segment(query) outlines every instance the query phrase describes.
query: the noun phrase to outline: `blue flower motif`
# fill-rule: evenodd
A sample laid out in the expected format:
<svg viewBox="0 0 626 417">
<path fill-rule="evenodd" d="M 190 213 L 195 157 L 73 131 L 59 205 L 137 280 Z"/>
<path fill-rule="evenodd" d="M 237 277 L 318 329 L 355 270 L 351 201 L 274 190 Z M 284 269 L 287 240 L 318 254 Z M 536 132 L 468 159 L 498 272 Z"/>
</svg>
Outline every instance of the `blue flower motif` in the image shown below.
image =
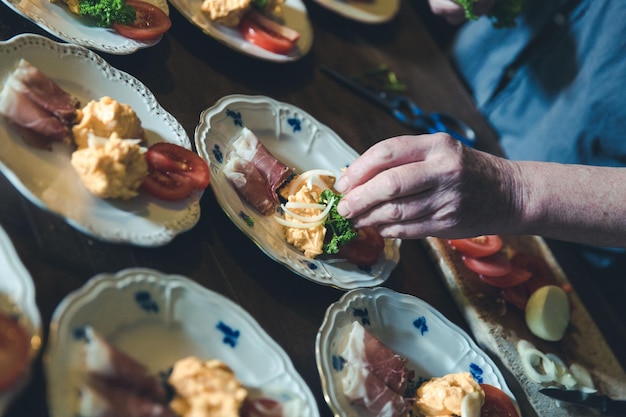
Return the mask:
<svg viewBox="0 0 626 417">
<path fill-rule="evenodd" d="M 352 313 L 353 317 L 360 318 L 362 324 L 365 325 L 369 325 L 371 324 L 368 311 L 367 308 L 360 309 L 358 308 L 354 308 Z"/>
<path fill-rule="evenodd" d="M 297 118 L 288 118 L 287 121 L 287 123 L 291 126 L 294 133 L 302 130 L 301 125 L 301 120 Z"/>
<path fill-rule="evenodd" d="M 429 330 L 426 321 L 426 317 L 422 316 L 413 321 L 413 325 L 419 330 L 421 335 L 424 335 Z"/>
<path fill-rule="evenodd" d="M 85 329 L 86 328 L 82 326 L 80 327 L 76 327 L 72 332 L 74 339 L 79 340 L 83 340 L 88 341 Z"/>
<path fill-rule="evenodd" d="M 235 112 L 231 110 L 227 109 L 226 112 L 227 116 L 232 118 L 235 125 L 238 126 L 243 127 L 243 125 L 242 116 L 240 112 Z"/>
<path fill-rule="evenodd" d="M 483 378 L 482 376 L 484 372 L 481 367 L 474 363 L 471 363 L 469 367 L 469 371 L 473 378 L 479 383 L 483 383 Z"/>
<path fill-rule="evenodd" d="M 157 303 L 153 300 L 151 294 L 147 291 L 137 291 L 135 294 L 135 300 L 140 307 L 147 312 L 151 312 L 158 313 L 159 311 L 159 307 Z"/>
<path fill-rule="evenodd" d="M 343 357 L 336 355 L 332 355 L 332 366 L 334 370 L 338 371 L 342 371 L 345 363 L 346 363 L 346 361 Z"/>
<path fill-rule="evenodd" d="M 215 158 L 220 164 L 223 163 L 223 154 L 220 148 L 219 144 L 216 143 L 213 148 L 212 151 L 213 154 Z"/>
<path fill-rule="evenodd" d="M 224 334 L 223 343 L 229 345 L 234 348 L 236 345 L 240 336 L 240 331 L 232 328 L 227 325 L 221 321 L 220 321 L 216 327 Z"/>
</svg>

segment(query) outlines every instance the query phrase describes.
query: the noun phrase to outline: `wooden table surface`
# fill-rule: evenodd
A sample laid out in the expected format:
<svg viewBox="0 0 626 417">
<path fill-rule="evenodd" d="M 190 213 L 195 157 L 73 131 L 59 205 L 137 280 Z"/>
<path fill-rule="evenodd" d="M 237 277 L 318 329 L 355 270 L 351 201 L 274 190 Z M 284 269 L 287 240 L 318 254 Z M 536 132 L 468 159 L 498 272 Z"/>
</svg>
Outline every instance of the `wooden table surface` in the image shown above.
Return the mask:
<svg viewBox="0 0 626 417">
<path fill-rule="evenodd" d="M 224 46 L 203 33 L 172 8 L 173 27 L 156 46 L 129 55 L 117 56 L 100 53 L 110 64 L 138 78 L 153 92 L 162 106 L 179 120 L 193 142 L 193 134 L 201 112 L 222 97 L 234 93 L 264 95 L 296 105 L 336 131 L 346 142 L 359 152 L 381 139 L 410 132 L 379 108 L 341 88 L 318 70 L 322 64 L 346 72 L 358 72 L 385 64 L 407 85 L 407 94 L 426 110 L 447 112 L 462 118 L 477 132 L 479 148 L 495 153 L 499 152 L 496 136 L 474 107 L 470 98 L 445 57 L 427 30 L 415 1 L 402 1 L 400 13 L 388 24 L 366 25 L 342 18 L 311 1 L 305 1 L 314 30 L 314 45 L 307 56 L 293 63 L 272 63 L 245 56 Z M 233 300 L 249 312 L 286 352 L 315 395 L 322 416 L 332 415 L 324 400 L 315 360 L 314 345 L 316 334 L 328 305 L 339 299 L 343 291 L 305 280 L 267 257 L 226 217 L 209 188 L 201 200 L 201 219 L 193 229 L 178 236 L 164 247 L 148 248 L 102 242 L 81 233 L 56 216 L 36 207 L 20 194 L 4 176 L 0 176 L 0 223 L 11 239 L 21 259 L 33 278 L 46 337 L 52 313 L 61 300 L 96 274 L 117 271 L 130 267 L 149 267 L 168 273 L 184 275 Z M 401 260 L 384 286 L 422 298 L 464 329 L 468 327 L 420 241 L 404 241 L 401 247 Z M 624 325 L 606 303 L 567 244 L 550 242 L 552 249 L 603 332 L 622 365 L 626 365 Z M 6 417 L 39 417 L 48 415 L 43 374 L 39 359 L 31 381 L 9 410 Z M 31 32 L 53 37 L 2 4 L 0 8 L 0 41 L 20 33 Z M 534 415 L 522 402 L 524 416 Z M 516 392 L 516 381 L 508 380 L 510 387 Z"/>
</svg>

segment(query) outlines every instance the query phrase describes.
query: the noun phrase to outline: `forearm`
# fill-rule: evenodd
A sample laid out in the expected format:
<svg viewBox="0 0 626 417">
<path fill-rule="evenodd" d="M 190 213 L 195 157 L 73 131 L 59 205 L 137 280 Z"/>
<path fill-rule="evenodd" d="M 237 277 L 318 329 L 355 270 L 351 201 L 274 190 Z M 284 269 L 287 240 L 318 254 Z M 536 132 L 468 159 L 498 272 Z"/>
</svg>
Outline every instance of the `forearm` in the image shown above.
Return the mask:
<svg viewBox="0 0 626 417">
<path fill-rule="evenodd" d="M 550 238 L 603 246 L 626 247 L 626 168 L 615 168 L 533 162 L 511 162 L 516 192 L 517 215 L 507 225 L 507 232 L 514 233 L 535 234 Z"/>
</svg>

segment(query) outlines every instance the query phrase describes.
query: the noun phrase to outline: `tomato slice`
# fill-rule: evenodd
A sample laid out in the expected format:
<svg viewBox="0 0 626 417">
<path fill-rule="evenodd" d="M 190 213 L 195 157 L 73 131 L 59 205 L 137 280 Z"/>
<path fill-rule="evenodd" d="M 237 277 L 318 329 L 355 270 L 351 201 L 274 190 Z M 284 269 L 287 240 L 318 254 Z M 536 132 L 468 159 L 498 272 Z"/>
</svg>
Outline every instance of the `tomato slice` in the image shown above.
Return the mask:
<svg viewBox="0 0 626 417">
<path fill-rule="evenodd" d="M 379 233 L 375 227 L 365 227 L 357 230 L 358 234 L 357 238 L 345 245 L 339 247 L 338 257 L 345 259 L 349 262 L 359 266 L 370 266 L 376 263 L 385 246 L 384 238 Z"/>
<path fill-rule="evenodd" d="M 531 294 L 537 289 L 546 285 L 558 285 L 552 271 L 545 260 L 542 257 L 519 251 L 511 259 L 511 263 L 527 270 L 531 272 L 531 276 L 526 285 L 527 285 L 529 294 Z"/>
<path fill-rule="evenodd" d="M 511 265 L 511 270 L 508 274 L 501 276 L 496 277 L 479 274 L 479 278 L 484 282 L 490 285 L 500 288 L 505 288 L 515 286 L 524 283 L 530 279 L 532 273 L 528 271 L 515 265 Z"/>
<path fill-rule="evenodd" d="M 121 35 L 134 40 L 145 41 L 156 39 L 165 33 L 172 25 L 170 18 L 162 9 L 150 3 L 139 0 L 126 0 L 126 3 L 131 6 L 136 10 L 136 16 L 135 21 L 131 24 L 127 25 L 115 23 L 112 28 Z"/>
<path fill-rule="evenodd" d="M 485 401 L 481 409 L 481 417 L 519 417 L 519 414 L 513 402 L 509 396 L 497 387 L 487 384 L 480 384 L 485 394 Z"/>
<path fill-rule="evenodd" d="M 488 256 L 478 258 L 462 255 L 462 259 L 467 267 L 478 274 L 490 277 L 501 277 L 510 273 L 512 269 L 511 261 L 501 252 L 496 253 Z"/>
<path fill-rule="evenodd" d="M 210 171 L 206 162 L 194 152 L 176 144 L 164 142 L 160 142 L 149 147 L 145 155 L 148 166 L 149 174 L 142 183 L 141 189 L 147 193 L 161 199 L 171 201 L 179 200 L 188 196 L 195 190 L 204 190 L 210 182 Z"/>
<path fill-rule="evenodd" d="M 248 17 L 244 16 L 239 23 L 239 31 L 245 40 L 271 52 L 284 55 L 288 54 L 294 47 L 295 43 L 284 37 L 272 32 L 253 21 Z"/>
<path fill-rule="evenodd" d="M 502 296 L 508 303 L 521 310 L 525 310 L 530 294 L 527 287 L 526 282 L 522 284 L 504 288 L 501 289 Z"/>
<path fill-rule="evenodd" d="M 0 312 L 0 371 L 0 393 L 6 391 L 12 387 L 26 371 L 28 367 L 30 350 L 30 339 L 25 329 L 16 321 L 6 314 Z"/>
<path fill-rule="evenodd" d="M 456 250 L 457 250 L 463 254 L 468 256 L 477 258 L 491 255 L 499 251 L 502 247 L 503 242 L 500 236 L 496 235 L 484 235 L 476 237 L 461 239 L 456 239 L 448 240 L 448 243 Z"/>
</svg>

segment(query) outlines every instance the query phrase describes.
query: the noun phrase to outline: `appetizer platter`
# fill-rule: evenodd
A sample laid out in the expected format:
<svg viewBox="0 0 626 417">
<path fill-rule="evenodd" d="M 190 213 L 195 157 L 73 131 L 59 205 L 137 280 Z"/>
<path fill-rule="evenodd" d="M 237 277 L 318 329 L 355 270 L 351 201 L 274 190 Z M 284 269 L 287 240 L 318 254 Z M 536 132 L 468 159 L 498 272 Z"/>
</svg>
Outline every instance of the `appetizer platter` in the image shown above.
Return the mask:
<svg viewBox="0 0 626 417">
<path fill-rule="evenodd" d="M 538 391 L 543 388 L 555 386 L 567 389 L 594 392 L 616 398 L 626 398 L 626 375 L 592 318 L 574 290 L 543 239 L 536 236 L 499 236 L 495 235 L 451 241 L 429 237 L 424 241 L 453 297 L 468 322 L 474 336 L 480 346 L 497 357 L 518 380 L 534 410 L 541 416 L 589 416 L 590 411 L 583 408 L 560 404 Z M 491 268 L 499 268 L 500 261 L 513 266 L 511 272 L 500 277 L 492 277 Z M 501 248 L 491 255 L 485 255 L 484 251 L 500 247 L 489 242 L 501 239 Z M 531 273 L 524 277 L 520 270 L 525 270 Z"/>
<path fill-rule="evenodd" d="M 266 17 L 265 21 L 270 20 L 286 28 L 295 34 L 292 40 L 293 46 L 284 51 L 273 51 L 259 46 L 268 42 L 256 44 L 250 41 L 245 33 L 251 31 L 261 32 L 261 38 L 274 38 L 271 33 L 283 32 L 282 28 L 278 30 L 270 30 L 270 35 L 255 25 L 253 29 L 249 29 L 249 21 L 246 28 L 237 23 L 227 25 L 210 18 L 210 16 L 201 9 L 204 1 L 196 0 L 171 0 L 172 5 L 193 24 L 205 33 L 221 43 L 234 50 L 259 59 L 275 62 L 288 62 L 295 61 L 305 56 L 311 48 L 313 41 L 313 33 L 312 28 L 305 5 L 301 0 L 286 0 L 278 7 L 277 11 Z"/>
<path fill-rule="evenodd" d="M 128 361 L 141 364 L 146 373 L 138 379 L 156 381 L 153 376 L 171 375 L 170 370 L 178 360 L 192 356 L 204 361 L 218 360 L 233 372 L 251 398 L 263 398 L 273 401 L 282 409 L 285 416 L 302 417 L 319 417 L 316 401 L 309 388 L 297 372 L 286 354 L 246 311 L 232 301 L 182 276 L 166 275 L 154 270 L 136 268 L 124 270 L 114 274 L 101 274 L 94 277 L 81 288 L 69 294 L 58 306 L 53 315 L 48 345 L 45 352 L 44 361 L 50 415 L 54 417 L 70 416 L 81 410 L 81 415 L 92 415 L 94 406 L 101 406 L 110 411 L 124 406 L 123 401 L 100 404 L 88 402 L 89 371 L 112 358 L 111 368 L 105 372 L 115 372 L 117 355 L 127 355 Z M 103 350 L 111 352 L 111 356 L 97 354 Z"/>
<path fill-rule="evenodd" d="M 42 343 L 41 320 L 40 313 L 36 304 L 34 284 L 30 275 L 22 263 L 9 237 L 1 226 L 0 228 L 0 270 L 3 276 L 0 280 L 0 366 L 2 370 L 0 377 L 0 415 L 2 415 L 13 399 L 25 385 L 30 375 L 30 367 L 33 361 L 39 353 Z M 18 339 L 11 336 L 16 333 L 25 336 Z"/>
<path fill-rule="evenodd" d="M 200 217 L 199 199 L 203 191 L 196 191 L 186 198 L 176 201 L 165 201 L 142 192 L 133 199 L 122 200 L 101 198 L 91 193 L 82 183 L 70 161 L 73 154 L 72 149 L 64 143 L 53 143 L 50 149 L 39 149 L 26 143 L 5 117 L 0 122 L 0 170 L 21 193 L 34 204 L 61 216 L 75 228 L 100 240 L 127 243 L 143 246 L 159 246 L 167 243 L 178 234 L 192 228 Z M 18 63 L 26 60 L 36 67 L 45 68 L 45 75 L 82 103 L 87 103 L 107 95 L 133 109 L 140 121 L 147 145 L 164 142 L 183 148 L 193 154 L 188 136 L 180 123 L 159 105 L 152 93 L 137 79 L 110 66 L 105 60 L 84 47 L 54 42 L 44 37 L 35 35 L 20 35 L 0 44 L 0 78 L 4 84 Z M 81 73 L 80 81 L 73 76 Z"/>
<path fill-rule="evenodd" d="M 141 40 L 135 40 L 122 35 L 111 28 L 98 27 L 91 19 L 72 13 L 62 0 L 55 1 L 43 0 L 2 0 L 6 5 L 22 16 L 31 21 L 54 36 L 67 42 L 83 46 L 95 50 L 112 54 L 121 55 L 131 54 L 140 49 L 156 45 L 160 41 L 161 35 L 153 39 Z M 159 8 L 167 15 L 169 15 L 169 7 L 166 0 L 145 0 L 146 2 Z"/>
<path fill-rule="evenodd" d="M 396 15 L 400 8 L 400 0 L 313 0 L 317 3 L 328 9 L 333 11 L 342 16 L 362 23 L 371 24 L 381 24 L 391 21 Z"/>
<path fill-rule="evenodd" d="M 355 326 L 363 328 L 382 343 L 382 349 L 386 347 L 399 356 L 408 360 L 405 367 L 415 373 L 408 382 L 406 391 L 414 394 L 416 387 L 428 379 L 453 373 L 468 372 L 477 383 L 489 384 L 504 392 L 517 408 L 514 396 L 507 386 L 503 376 L 489 356 L 479 348 L 465 332 L 423 300 L 385 288 L 353 289 L 329 306 L 317 335 L 315 344 L 317 364 L 325 399 L 335 416 L 341 417 L 370 415 L 362 406 L 348 397 L 344 383 L 351 359 L 347 357 L 362 354 L 352 348 L 346 348 L 349 339 L 355 332 Z M 391 363 L 378 359 L 389 367 Z M 378 365 L 371 363 L 372 368 Z M 349 378 L 353 384 L 354 378 Z"/>
<path fill-rule="evenodd" d="M 231 95 L 221 99 L 201 114 L 200 122 L 195 131 L 195 140 L 198 153 L 209 163 L 211 170 L 211 186 L 221 207 L 239 229 L 270 257 L 299 275 L 314 282 L 343 289 L 375 286 L 385 282 L 399 261 L 400 239 L 385 239 L 382 252 L 374 264 L 366 267 L 360 267 L 341 258 L 307 257 L 286 241 L 283 227 L 270 215 L 262 215 L 240 195 L 228 179 L 225 170 L 234 140 L 246 130 L 254 132 L 261 144 L 276 158 L 299 173 L 311 170 L 325 170 L 338 172 L 356 158 L 357 153 L 344 142 L 330 129 L 297 107 L 262 96 Z"/>
</svg>

